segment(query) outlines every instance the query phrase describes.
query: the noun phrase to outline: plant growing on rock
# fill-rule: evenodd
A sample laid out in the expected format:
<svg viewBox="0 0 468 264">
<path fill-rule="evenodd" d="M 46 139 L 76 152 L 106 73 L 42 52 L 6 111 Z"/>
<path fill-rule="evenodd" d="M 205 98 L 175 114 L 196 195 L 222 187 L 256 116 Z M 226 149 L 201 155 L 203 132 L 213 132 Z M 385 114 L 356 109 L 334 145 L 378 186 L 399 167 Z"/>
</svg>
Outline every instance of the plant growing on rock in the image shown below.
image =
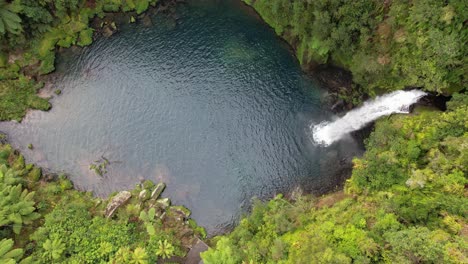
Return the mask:
<svg viewBox="0 0 468 264">
<path fill-rule="evenodd" d="M 154 236 L 156 234 L 155 230 L 154 225 L 156 222 L 155 218 L 156 214 L 155 208 L 151 208 L 147 211 L 149 212 L 142 211 L 139 218 L 143 221 L 147 231 L 150 236 Z"/>
<path fill-rule="evenodd" d="M 107 167 L 110 163 L 109 160 L 104 157 L 101 158 L 101 159 L 94 162 L 95 163 L 90 164 L 89 169 L 93 171 L 98 175 L 102 177 L 103 175 L 107 173 Z"/>
</svg>

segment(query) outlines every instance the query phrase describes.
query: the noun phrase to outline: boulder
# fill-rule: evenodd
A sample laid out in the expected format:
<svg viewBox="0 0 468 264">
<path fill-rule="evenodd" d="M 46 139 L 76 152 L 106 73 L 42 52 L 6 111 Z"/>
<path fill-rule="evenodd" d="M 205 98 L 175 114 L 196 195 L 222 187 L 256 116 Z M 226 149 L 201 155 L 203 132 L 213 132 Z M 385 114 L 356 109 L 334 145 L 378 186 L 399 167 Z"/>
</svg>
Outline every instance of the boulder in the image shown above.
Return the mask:
<svg viewBox="0 0 468 264">
<path fill-rule="evenodd" d="M 290 195 L 290 200 L 295 201 L 297 201 L 303 194 L 304 193 L 302 188 L 300 186 L 296 186 L 293 190 Z"/>
<path fill-rule="evenodd" d="M 154 200 L 158 199 L 164 190 L 166 186 L 165 183 L 164 183 L 161 182 L 157 184 L 155 188 L 151 194 L 151 199 L 156 199 Z"/>
<path fill-rule="evenodd" d="M 122 191 L 117 194 L 117 195 L 113 197 L 107 206 L 105 210 L 105 217 L 109 218 L 113 216 L 116 210 L 127 202 L 131 197 L 131 193 L 127 191 Z"/>
<path fill-rule="evenodd" d="M 173 216 L 179 221 L 184 221 L 189 218 L 189 217 L 191 213 L 188 209 L 182 206 L 171 206 L 169 210 L 170 210 Z"/>
<path fill-rule="evenodd" d="M 164 210 L 168 207 L 170 206 L 171 202 L 169 198 L 161 198 L 163 199 L 158 199 L 156 202 L 156 206 L 157 206 L 163 209 Z"/>
<path fill-rule="evenodd" d="M 140 201 L 145 201 L 149 199 L 150 197 L 149 192 L 145 189 L 146 190 L 142 190 L 139 194 L 139 197 Z"/>
</svg>

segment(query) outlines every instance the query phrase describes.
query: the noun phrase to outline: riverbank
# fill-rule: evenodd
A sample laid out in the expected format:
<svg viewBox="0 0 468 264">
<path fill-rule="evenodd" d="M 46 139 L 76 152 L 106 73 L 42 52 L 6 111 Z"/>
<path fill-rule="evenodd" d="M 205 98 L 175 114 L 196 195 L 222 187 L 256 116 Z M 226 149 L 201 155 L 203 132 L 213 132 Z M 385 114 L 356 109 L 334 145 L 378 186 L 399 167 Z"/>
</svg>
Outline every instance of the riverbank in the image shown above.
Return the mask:
<svg viewBox="0 0 468 264">
<path fill-rule="evenodd" d="M 468 94 L 455 94 L 444 113 L 435 109 L 419 108 L 411 115 L 393 115 L 379 120 L 367 142 L 365 156 L 355 159 L 351 178 L 347 180 L 343 191 L 329 194 L 322 197 L 296 196 L 294 201 L 279 196 L 267 202 L 255 202 L 252 210 L 231 233 L 214 238 L 211 242 L 213 248 L 202 254 L 205 264 L 241 263 L 251 261 L 262 263 L 404 263 L 463 263 L 467 262 L 466 243 L 468 225 L 465 209 L 468 205 L 466 189 L 468 170 L 468 119 Z"/>
<path fill-rule="evenodd" d="M 463 125 L 466 110 L 452 110 L 447 114 L 432 112 L 405 121 L 397 120 L 393 117 L 379 124 L 369 146 L 373 152 L 360 161 L 356 159 L 353 178 L 347 186 L 347 193 L 332 194 L 316 203 L 301 197 L 292 199 L 305 201 L 292 204 L 281 198 L 274 199 L 264 207 L 257 205 L 248 219 L 243 221 L 226 240 L 223 236 L 217 239 L 216 251 L 207 254 L 206 261 L 214 263 L 269 260 L 276 261 L 289 258 L 298 262 L 302 261 L 336 259 L 346 262 L 355 261 L 382 261 L 390 259 L 399 263 L 409 258 L 415 261 L 429 261 L 464 262 L 462 239 L 467 232 L 463 209 L 467 205 L 462 195 L 465 171 L 464 143 L 466 138 L 459 133 L 467 130 Z M 44 233 L 38 233 L 29 244 L 25 245 L 26 255 L 33 254 L 51 259 L 67 257 L 74 254 L 75 238 L 90 235 L 73 224 L 78 223 L 91 229 L 101 227 L 101 232 L 113 234 L 104 239 L 92 233 L 92 241 L 87 240 L 81 241 L 79 252 L 92 252 L 86 256 L 74 255 L 78 260 L 103 258 L 110 261 L 118 253 L 124 258 L 147 259 L 154 251 L 162 257 L 170 254 L 175 243 L 183 238 L 159 239 L 149 238 L 148 244 L 142 245 L 146 238 L 131 236 L 135 233 L 143 233 L 151 237 L 152 230 L 148 223 L 159 228 L 152 220 L 150 209 L 144 209 L 138 214 L 135 203 L 125 208 L 124 215 L 130 210 L 130 217 L 117 215 L 118 223 L 106 224 L 101 215 L 105 209 L 103 205 L 94 205 L 95 200 L 87 200 L 81 204 L 80 193 L 70 198 L 66 198 L 51 212 L 45 212 L 49 217 L 44 219 Z M 69 182 L 60 178 L 52 189 L 59 194 L 61 189 L 72 192 Z M 68 213 L 78 215 L 62 225 L 53 220 Z M 108 34 L 113 30 L 112 20 L 103 21 L 103 33 Z M 1 230 L 13 236 L 16 223 Z M 115 230 L 117 225 L 127 231 L 115 235 L 108 230 Z M 12 159 L 14 163 L 7 163 L 10 167 L 21 164 L 21 158 Z M 409 236 L 413 244 L 398 245 Z M 57 226 L 66 231 L 65 235 L 52 230 Z M 419 245 L 417 239 L 422 239 L 429 249 Z M 80 41 L 86 38 L 88 32 L 80 33 Z M 90 222 L 80 222 L 79 216 L 91 220 Z M 74 234 L 67 242 L 59 239 L 68 238 L 70 232 Z M 435 194 L 437 201 L 425 199 Z M 47 206 L 47 202 L 41 203 L 38 199 L 37 206 Z M 21 115 L 21 110 L 12 114 L 15 118 Z M 420 130 L 426 126 L 437 131 Z M 132 241 L 119 239 L 128 236 Z M 131 245 L 129 250 L 120 245 Z M 22 74 L 26 72 L 24 68 L 17 73 Z M 252 248 L 259 249 L 255 252 L 248 251 Z M 22 101 L 28 102 L 32 99 L 28 98 Z M 29 237 L 23 233 L 22 238 Z M 152 192 L 151 187 L 146 193 Z M 437 241 L 440 245 L 430 242 Z M 33 171 L 25 170 L 28 174 Z M 344 85 L 339 83 L 335 87 Z M 439 206 L 431 207 L 435 203 Z"/>
<path fill-rule="evenodd" d="M 0 104 L 0 121 L 12 120 L 21 121 L 28 109 L 50 110 L 51 106 L 45 98 L 40 98 L 37 94 L 47 80 L 47 75 L 55 70 L 55 64 L 56 52 L 73 47 L 84 47 L 90 45 L 96 37 L 100 35 L 109 37 L 118 31 L 118 23 L 137 23 L 150 24 L 149 16 L 144 13 L 150 9 L 150 13 L 161 12 L 171 12 L 175 4 L 182 2 L 175 0 L 160 1 L 154 0 L 140 0 L 134 2 L 125 1 L 118 3 L 110 3 L 103 1 L 85 1 L 70 3 L 53 2 L 45 3 L 34 2 L 5 4 L 5 8 L 15 22 L 10 22 L 17 30 L 7 27 L 0 42 Z M 52 91 L 59 91 L 61 87 L 52 87 Z"/>
<path fill-rule="evenodd" d="M 94 197 L 91 193 L 74 190 L 71 181 L 64 175 L 44 174 L 41 168 L 25 163 L 23 156 L 3 142 L 0 146 L 0 196 L 2 213 L 0 217 L 0 242 L 2 249 L 0 260 L 27 263 L 32 260 L 59 263 L 89 263 L 93 262 L 126 263 L 130 261 L 141 261 L 137 263 L 185 262 L 185 257 L 190 249 L 206 236 L 204 229 L 198 226 L 190 217 L 190 211 L 182 206 L 171 205 L 170 199 L 161 197 L 165 187 L 163 183 L 155 185 L 150 181 L 144 181 L 132 190 L 119 192 L 106 199 Z"/>
<path fill-rule="evenodd" d="M 464 11 L 462 1 L 458 1 L 448 4 L 442 1 L 435 1 L 431 6 L 431 11 L 427 10 L 429 4 L 425 3 L 376 2 L 368 1 L 341 3 L 326 1 L 307 2 L 280 0 L 275 1 L 257 0 L 244 0 L 245 3 L 252 6 L 267 24 L 271 26 L 279 36 L 286 40 L 293 48 L 299 61 L 305 70 L 315 72 L 330 91 L 330 105 L 337 110 L 347 109 L 360 104 L 370 96 L 407 88 L 421 88 L 428 92 L 447 95 L 464 89 L 465 77 L 463 66 L 467 56 L 467 35 L 463 33 L 465 29 Z M 450 39 L 446 38 L 447 32 L 451 32 Z M 448 53 L 447 47 L 453 48 Z M 437 52 L 443 49 L 447 52 Z"/>
</svg>

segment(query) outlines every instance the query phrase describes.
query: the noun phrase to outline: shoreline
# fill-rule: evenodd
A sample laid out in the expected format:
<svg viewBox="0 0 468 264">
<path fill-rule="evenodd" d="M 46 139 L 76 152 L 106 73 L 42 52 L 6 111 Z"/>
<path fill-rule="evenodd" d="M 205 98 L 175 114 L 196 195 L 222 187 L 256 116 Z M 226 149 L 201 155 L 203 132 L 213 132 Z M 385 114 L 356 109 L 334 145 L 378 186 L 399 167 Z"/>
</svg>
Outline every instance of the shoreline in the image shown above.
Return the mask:
<svg viewBox="0 0 468 264">
<path fill-rule="evenodd" d="M 350 88 L 352 84 L 352 79 L 349 72 L 341 68 L 329 65 L 314 66 L 312 64 L 302 68 L 304 72 L 315 79 L 317 79 L 324 83 L 325 89 L 329 92 L 336 92 L 338 87 L 346 87 Z M 98 37 L 104 37 L 104 28 L 98 26 L 105 22 L 107 27 L 113 23 L 120 25 L 127 22 L 131 17 L 136 16 L 136 12 L 118 12 L 108 14 L 103 18 L 96 17 L 88 23 L 96 30 L 93 36 L 93 41 Z M 352 163 L 348 162 L 347 164 L 341 167 L 339 172 L 336 177 L 339 179 L 335 187 L 322 191 L 311 191 L 307 192 L 301 191 L 299 192 L 308 195 L 321 196 L 341 191 L 346 181 L 351 175 L 352 167 Z M 136 23 L 143 23 L 142 19 L 158 12 L 168 12 L 169 14 L 174 11 L 172 8 L 186 1 L 168 0 L 159 2 L 155 7 L 151 7 L 146 11 L 138 16 Z M 56 76 L 56 71 L 38 77 L 38 81 L 45 81 L 46 83 L 39 93 L 47 97 L 53 96 L 55 98 L 53 94 L 54 87 L 51 83 L 47 81 Z M 356 131 L 355 137 L 362 147 L 364 141 L 373 129 L 373 124 L 370 124 L 367 128 L 363 129 L 364 132 L 362 137 L 362 130 Z M 332 101 L 333 105 L 329 108 L 336 113 L 340 113 L 356 106 L 346 104 L 346 102 L 341 103 Z M 253 7 L 248 5 L 242 1 L 239 1 L 239 5 L 248 10 L 265 24 L 272 28 L 262 18 L 258 12 Z M 285 43 L 289 48 L 293 57 L 300 63 L 295 53 L 297 48 L 292 45 L 283 36 L 275 35 Z M 82 49 L 76 46 L 68 48 L 57 48 L 54 52 L 60 53 L 66 50 Z M 46 168 L 43 170 L 49 175 L 59 175 L 51 169 Z M 284 195 L 287 197 L 292 197 L 295 190 L 301 186 L 296 186 L 291 193 Z M 330 78 L 330 76 L 338 76 L 338 78 Z M 76 190 L 87 192 L 87 190 L 82 190 L 78 189 Z M 114 33 L 118 33 L 118 28 Z"/>
</svg>

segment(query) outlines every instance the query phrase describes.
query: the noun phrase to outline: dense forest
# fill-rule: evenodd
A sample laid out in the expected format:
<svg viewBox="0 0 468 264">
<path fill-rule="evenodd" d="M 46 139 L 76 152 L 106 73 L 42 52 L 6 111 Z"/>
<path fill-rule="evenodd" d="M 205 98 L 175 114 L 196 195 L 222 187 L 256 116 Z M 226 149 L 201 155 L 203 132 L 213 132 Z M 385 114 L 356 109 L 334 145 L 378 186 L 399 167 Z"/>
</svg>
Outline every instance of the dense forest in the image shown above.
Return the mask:
<svg viewBox="0 0 468 264">
<path fill-rule="evenodd" d="M 343 191 L 317 198 L 304 196 L 293 202 L 279 196 L 268 202 L 258 202 L 253 206 L 252 213 L 242 220 L 232 233 L 213 239 L 214 248 L 202 254 L 206 263 L 467 263 L 468 259 L 466 210 L 468 203 L 466 188 L 468 181 L 468 94 L 452 94 L 457 91 L 466 91 L 466 67 L 468 32 L 466 28 L 467 8 L 465 1 L 351 1 L 329 0 L 320 1 L 244 0 L 254 7 L 264 20 L 294 47 L 298 58 L 305 68 L 313 64 L 333 64 L 349 70 L 353 74 L 354 90 L 344 92 L 340 95 L 359 104 L 361 94 L 376 95 L 385 91 L 416 87 L 429 91 L 453 96 L 445 112 L 420 107 L 410 116 L 394 116 L 377 122 L 374 130 L 366 142 L 366 152 L 363 158 L 355 158 L 352 176 L 346 183 Z"/>
<path fill-rule="evenodd" d="M 43 173 L 41 169 L 31 164 L 26 164 L 23 156 L 9 146 L 3 143 L 0 147 L 0 263 L 10 264 L 17 263 L 154 263 L 159 259 L 166 259 L 176 256 L 184 256 L 196 240 L 205 236 L 205 231 L 189 218 L 190 212 L 181 206 L 171 206 L 169 199 L 159 197 L 164 188 L 149 181 L 140 184 L 129 193 L 129 200 L 109 215 L 107 200 L 94 197 L 91 193 L 74 190 L 72 182 L 67 179 L 65 175 L 54 175 Z"/>
<path fill-rule="evenodd" d="M 212 239 L 212 249 L 202 254 L 206 263 L 468 263 L 467 183 L 468 161 L 468 97 L 466 93 L 467 49 L 468 37 L 466 0 L 389 1 L 365 0 L 352 1 L 336 0 L 303 1 L 297 0 L 246 0 L 275 31 L 292 45 L 301 64 L 308 69 L 320 64 L 336 65 L 350 71 L 354 82 L 353 89 L 340 91 L 338 95 L 358 105 L 363 94 L 373 96 L 388 91 L 414 87 L 452 97 L 445 112 L 429 108 L 418 108 L 410 116 L 396 115 L 378 121 L 372 134 L 366 142 L 366 154 L 361 158 L 356 158 L 351 178 L 346 182 L 344 190 L 321 197 L 303 196 L 291 201 L 279 196 L 267 202 L 256 201 L 251 211 L 231 233 Z M 73 184 L 62 175 L 54 176 L 42 173 L 41 169 L 24 161 L 24 157 L 6 144 L 0 145 L 0 263 L 152 263 L 175 256 L 184 256 L 196 237 L 204 237 L 204 231 L 188 218 L 189 212 L 184 208 L 170 205 L 167 200 L 147 196 L 157 188 L 149 181 L 136 187 L 129 202 L 110 218 L 104 216 L 106 202 L 89 194 L 73 190 Z M 21 120 L 29 109 L 49 110 L 51 103 L 35 94 L 43 85 L 43 76 L 53 71 L 56 52 L 60 49 L 91 44 L 96 33 L 116 30 L 115 23 L 104 19 L 108 12 L 128 12 L 130 24 L 151 6 L 157 6 L 157 0 L 0 0 L 0 120 Z M 96 27 L 89 23 L 95 18 L 102 19 Z"/>
<path fill-rule="evenodd" d="M 44 174 L 41 168 L 25 163 L 24 157 L 5 142 L 5 135 L 0 134 L 0 263 L 10 264 L 19 263 L 154 263 L 159 259 L 183 258 L 198 238 L 206 237 L 205 231 L 190 219 L 190 211 L 182 206 L 172 206 L 169 199 L 159 197 L 163 189 L 147 180 L 131 191 L 129 200 L 109 216 L 107 207 L 120 193 L 108 199 L 97 198 L 90 193 L 74 190 L 72 182 L 64 175 Z M 18 0 L 10 1 L 0 0 L 0 120 L 22 120 L 28 108 L 47 110 L 51 107 L 48 101 L 35 95 L 42 86 L 41 76 L 53 71 L 56 51 L 60 48 L 67 48 L 73 45 L 83 46 L 91 44 L 94 30 L 116 30 L 116 23 L 104 21 L 97 29 L 90 27 L 90 20 L 95 17 L 103 18 L 107 12 L 130 12 L 130 22 L 134 22 L 137 16 L 157 1 L 139 0 L 129 1 L 111 0 L 91 1 L 69 0 Z"/>
<path fill-rule="evenodd" d="M 449 104 L 449 109 L 445 112 L 421 109 L 411 116 L 398 115 L 379 121 L 367 142 L 367 151 L 363 158 L 355 158 L 352 176 L 346 183 L 345 190 L 319 198 L 303 197 L 292 203 L 279 196 L 267 203 L 257 202 L 249 216 L 241 221 L 232 233 L 215 239 L 216 247 L 202 254 L 206 263 L 370 263 L 467 263 L 467 227 L 466 217 L 468 205 L 466 190 L 468 167 L 468 96 L 456 94 Z"/>
<path fill-rule="evenodd" d="M 46 110 L 51 107 L 47 100 L 37 97 L 36 92 L 43 86 L 43 82 L 38 82 L 39 77 L 54 71 L 55 52 L 60 48 L 68 48 L 73 45 L 84 46 L 91 44 L 93 40 L 93 34 L 96 30 L 101 31 L 115 30 L 116 26 L 114 22 L 103 21 L 97 29 L 91 27 L 90 22 L 94 17 L 104 18 L 106 13 L 113 12 L 132 12 L 133 16 L 129 20 L 134 21 L 136 16 L 147 10 L 149 6 L 156 5 L 157 0 L 100 0 L 94 1 L 72 0 L 16 0 L 12 1 L 0 0 L 0 95 L 0 120 L 21 120 L 28 108 Z"/>
<path fill-rule="evenodd" d="M 439 0 L 415 1 L 394 0 L 390 1 L 363 0 L 355 1 L 331 0 L 310 1 L 289 0 L 244 0 L 247 4 L 252 5 L 266 22 L 274 28 L 277 34 L 285 38 L 296 50 L 296 55 L 303 65 L 328 63 L 340 66 L 351 71 L 355 85 L 353 92 L 344 93 L 344 97 L 352 95 L 356 98 L 363 93 L 373 95 L 409 87 L 417 87 L 447 95 L 465 88 L 466 82 L 467 49 L 468 35 L 466 24 L 468 18 L 466 1 L 460 0 L 443 1 Z"/>
</svg>

